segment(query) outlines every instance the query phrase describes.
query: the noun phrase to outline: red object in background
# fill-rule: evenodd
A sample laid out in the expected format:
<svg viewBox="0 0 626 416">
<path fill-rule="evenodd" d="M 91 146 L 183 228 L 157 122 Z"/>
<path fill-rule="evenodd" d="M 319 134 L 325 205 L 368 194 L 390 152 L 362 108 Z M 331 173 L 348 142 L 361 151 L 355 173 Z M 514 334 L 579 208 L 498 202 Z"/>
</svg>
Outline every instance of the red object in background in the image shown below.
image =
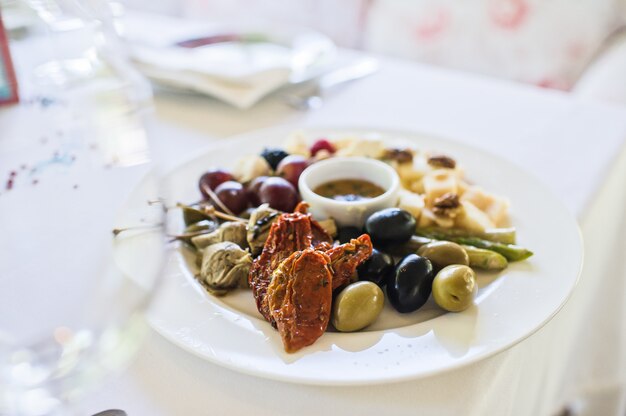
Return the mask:
<svg viewBox="0 0 626 416">
<path fill-rule="evenodd" d="M 18 90 L 17 81 L 14 70 L 9 49 L 8 40 L 3 23 L 1 13 L 0 16 L 0 106 L 3 105 L 18 102 Z M 6 86 L 2 85 L 6 83 Z"/>
</svg>

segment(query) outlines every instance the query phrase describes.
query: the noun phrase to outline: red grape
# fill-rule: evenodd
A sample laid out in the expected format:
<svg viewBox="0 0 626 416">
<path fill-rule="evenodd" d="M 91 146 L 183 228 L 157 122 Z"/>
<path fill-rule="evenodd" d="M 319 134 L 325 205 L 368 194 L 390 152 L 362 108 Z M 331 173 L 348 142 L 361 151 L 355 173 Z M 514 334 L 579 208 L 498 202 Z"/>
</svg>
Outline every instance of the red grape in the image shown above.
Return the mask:
<svg viewBox="0 0 626 416">
<path fill-rule="evenodd" d="M 205 190 L 208 188 L 213 191 L 221 184 L 225 182 L 234 180 L 233 176 L 229 172 L 219 169 L 211 169 L 201 176 L 199 180 L 199 189 L 202 194 L 206 199 L 210 199 L 210 194 Z"/>
<path fill-rule="evenodd" d="M 322 138 L 323 139 L 318 139 L 311 147 L 310 151 L 312 156 L 315 156 L 319 151 L 324 150 L 325 150 L 332 154 L 335 153 L 336 150 L 333 144 L 331 143 L 326 139 Z"/>
<path fill-rule="evenodd" d="M 215 193 L 221 202 L 231 211 L 236 215 L 237 215 L 244 211 L 248 206 L 248 200 L 246 191 L 242 185 L 235 181 L 227 181 L 222 183 L 215 189 Z"/>
<path fill-rule="evenodd" d="M 251 181 L 247 186 L 247 195 L 250 202 L 253 206 L 258 206 L 261 204 L 259 196 L 259 191 L 261 186 L 265 181 L 269 177 L 265 176 L 259 176 Z"/>
<path fill-rule="evenodd" d="M 286 212 L 292 212 L 298 202 L 299 198 L 297 191 L 291 183 L 284 179 L 279 177 L 269 177 L 261 184 L 259 191 L 259 198 L 261 203 L 268 203 L 272 208 Z"/>
<path fill-rule="evenodd" d="M 293 185 L 298 190 L 298 180 L 302 172 L 308 167 L 308 163 L 307 159 L 302 156 L 298 155 L 290 155 L 281 160 L 281 161 L 278 165 L 276 173 L 279 176 L 285 179 Z"/>
</svg>

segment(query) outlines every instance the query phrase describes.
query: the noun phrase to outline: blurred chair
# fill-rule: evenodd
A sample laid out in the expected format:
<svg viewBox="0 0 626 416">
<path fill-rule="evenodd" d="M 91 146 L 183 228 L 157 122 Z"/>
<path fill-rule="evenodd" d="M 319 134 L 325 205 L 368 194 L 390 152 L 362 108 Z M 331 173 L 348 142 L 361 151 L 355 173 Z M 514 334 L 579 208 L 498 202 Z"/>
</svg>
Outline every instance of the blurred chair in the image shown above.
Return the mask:
<svg viewBox="0 0 626 416">
<path fill-rule="evenodd" d="M 567 91 L 590 97 L 614 101 L 626 104 L 626 37 L 622 34 L 626 19 L 626 1 L 622 0 L 426 0 L 413 1 L 393 0 L 372 0 L 370 4 L 365 29 L 364 46 L 367 50 L 409 58 L 437 65 L 480 73 Z"/>
<path fill-rule="evenodd" d="M 571 91 L 579 96 L 611 102 L 626 105 L 626 30 L 621 30 L 606 46 L 591 63 L 573 87 Z"/>
</svg>

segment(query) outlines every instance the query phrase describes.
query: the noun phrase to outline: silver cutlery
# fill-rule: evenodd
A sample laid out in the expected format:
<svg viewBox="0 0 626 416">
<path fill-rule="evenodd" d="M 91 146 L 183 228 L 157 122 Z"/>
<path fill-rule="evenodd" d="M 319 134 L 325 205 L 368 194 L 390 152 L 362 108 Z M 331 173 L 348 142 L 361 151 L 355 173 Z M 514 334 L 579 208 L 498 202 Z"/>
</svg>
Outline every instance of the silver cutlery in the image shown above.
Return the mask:
<svg viewBox="0 0 626 416">
<path fill-rule="evenodd" d="M 312 81 L 306 82 L 301 86 L 295 87 L 291 91 L 283 93 L 281 96 L 284 102 L 295 109 L 303 111 L 320 108 L 323 104 L 323 96 L 332 89 L 344 84 L 366 77 L 376 72 L 379 67 L 378 60 L 371 58 L 363 58 L 355 63 L 333 70 Z"/>
</svg>

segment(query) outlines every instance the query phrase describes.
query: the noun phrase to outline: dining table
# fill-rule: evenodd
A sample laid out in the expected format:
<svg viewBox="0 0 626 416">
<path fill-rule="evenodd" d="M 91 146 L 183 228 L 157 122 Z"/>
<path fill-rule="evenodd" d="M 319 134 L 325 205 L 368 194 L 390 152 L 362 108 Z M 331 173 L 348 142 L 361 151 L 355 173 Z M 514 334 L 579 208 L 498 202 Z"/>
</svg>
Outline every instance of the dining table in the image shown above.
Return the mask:
<svg viewBox="0 0 626 416">
<path fill-rule="evenodd" d="M 307 415 L 334 414 L 367 415 L 625 415 L 626 407 L 626 238 L 626 107 L 593 101 L 568 93 L 376 55 L 381 68 L 373 75 L 328 91 L 320 108 L 303 111 L 288 106 L 280 91 L 266 97 L 250 109 L 240 110 L 207 96 L 156 88 L 154 92 L 154 121 L 150 129 L 154 155 L 166 170 L 235 136 L 266 128 L 305 129 L 311 127 L 350 127 L 418 132 L 484 150 L 531 174 L 559 198 L 578 221 L 584 241 L 584 262 L 578 282 L 566 304 L 548 323 L 508 349 L 467 365 L 412 380 L 353 386 L 306 385 L 243 374 L 205 360 L 180 348 L 150 329 L 134 360 L 122 372 L 112 375 L 79 403 L 80 414 L 95 414 L 106 409 L 122 409 L 129 415 Z M 339 55 L 353 60 L 366 53 L 343 49 Z M 158 304 L 161 295 L 157 292 L 153 303 Z M 528 299 L 527 308 L 533 308 L 533 299 Z"/>
</svg>

